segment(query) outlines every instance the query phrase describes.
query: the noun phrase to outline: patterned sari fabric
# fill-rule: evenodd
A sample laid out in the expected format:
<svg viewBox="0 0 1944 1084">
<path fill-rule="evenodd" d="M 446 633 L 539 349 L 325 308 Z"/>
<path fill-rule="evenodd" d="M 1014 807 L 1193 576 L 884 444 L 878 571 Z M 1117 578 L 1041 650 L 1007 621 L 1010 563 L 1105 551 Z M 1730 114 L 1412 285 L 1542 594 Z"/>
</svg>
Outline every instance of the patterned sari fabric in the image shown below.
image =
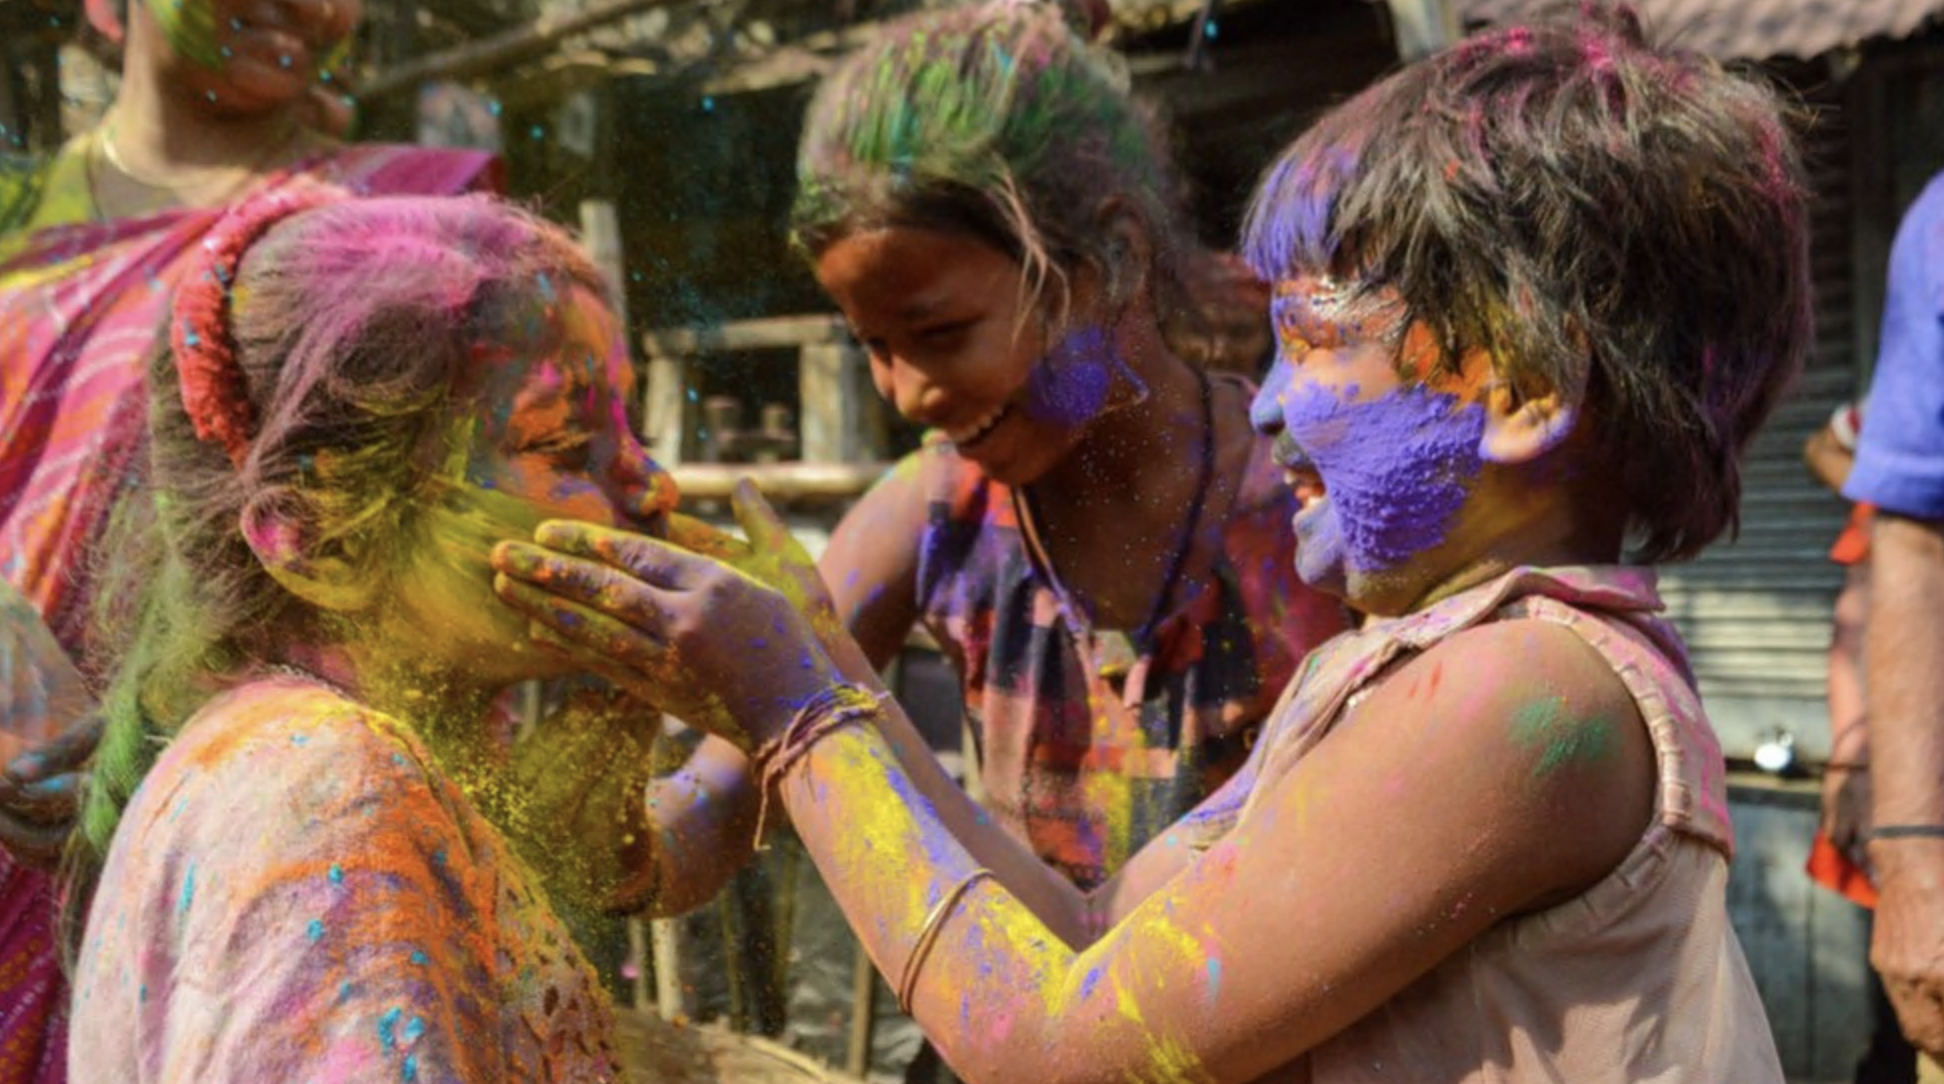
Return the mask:
<svg viewBox="0 0 1944 1084">
<path fill-rule="evenodd" d="M 1170 599 L 1148 645 L 1092 623 L 1084 600 L 1070 596 L 1021 528 L 1015 494 L 938 440 L 916 454 L 930 506 L 917 579 L 921 621 L 950 657 L 961 680 L 967 716 L 980 745 L 986 804 L 1000 823 L 1081 888 L 1095 888 L 1147 842 L 1213 793 L 1244 761 L 1248 736 L 1263 719 L 1307 652 L 1346 627 L 1342 606 L 1298 581 L 1293 564 L 1295 502 L 1265 441 L 1250 436 L 1251 447 L 1232 503 L 1208 508 L 1196 549 L 1216 552 L 1207 590 Z M 1241 378 L 1212 373 L 1217 404 L 1240 407 L 1254 392 Z"/>
<path fill-rule="evenodd" d="M 67 650 L 82 658 L 93 585 L 91 546 L 102 536 L 115 502 L 133 483 L 143 451 L 146 421 L 143 371 L 176 279 L 222 209 L 177 209 L 138 219 L 97 222 L 88 175 L 89 137 L 82 136 L 39 165 L 0 164 L 0 575 L 36 606 Z M 47 876 L 20 866 L 0 850 L 0 1084 L 64 1080 L 64 992 L 54 952 L 52 889 Z M 496 160 L 486 154 L 366 144 L 321 152 L 260 180 L 251 194 L 312 186 L 345 195 L 454 194 L 496 182 Z"/>
</svg>

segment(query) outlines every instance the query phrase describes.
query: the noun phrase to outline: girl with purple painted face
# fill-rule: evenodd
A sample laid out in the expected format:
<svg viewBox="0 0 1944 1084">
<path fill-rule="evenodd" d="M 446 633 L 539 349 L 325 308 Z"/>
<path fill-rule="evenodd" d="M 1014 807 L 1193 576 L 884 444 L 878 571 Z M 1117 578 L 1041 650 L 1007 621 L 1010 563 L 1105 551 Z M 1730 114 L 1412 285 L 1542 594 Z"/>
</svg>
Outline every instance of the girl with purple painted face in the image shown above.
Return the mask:
<svg viewBox="0 0 1944 1084">
<path fill-rule="evenodd" d="M 1397 298 L 1379 291 L 1362 292 L 1337 280 L 1304 275 L 1278 282 L 1271 308 L 1279 361 L 1251 411 L 1257 426 L 1276 437 L 1276 455 L 1301 506 L 1294 522 L 1299 544 L 1297 568 L 1305 582 L 1379 611 L 1411 582 L 1410 561 L 1444 545 L 1480 471 L 1487 409 L 1461 382 L 1441 383 L 1407 376 L 1430 377 L 1438 351 L 1422 329 L 1409 329 Z"/>
<path fill-rule="evenodd" d="M 1279 357 L 1253 411 L 1296 499 L 1302 575 L 1374 615 L 1312 654 L 1232 781 L 1088 893 L 1054 876 L 952 788 L 850 640 L 722 565 L 646 540 L 615 560 L 546 525 L 539 556 L 555 591 L 591 609 L 577 640 L 606 650 L 618 675 L 680 664 L 704 687 L 759 668 L 773 702 L 698 720 L 748 747 L 867 948 L 948 1062 L 969 1081 L 1210 1081 L 1780 1084 L 1782 1077 L 1763 1008 L 1726 914 L 1731 836 L 1720 755 L 1673 628 L 1659 618 L 1652 564 L 1691 556 L 1734 524 L 1741 455 L 1811 344 L 1803 171 L 1776 95 L 1697 54 L 1650 45 L 1631 13 L 1590 7 L 1544 23 L 1485 32 L 1381 82 L 1323 118 L 1268 173 L 1254 202 L 1244 249 L 1275 291 Z M 746 512 L 759 551 L 790 553 L 775 518 Z"/>
</svg>

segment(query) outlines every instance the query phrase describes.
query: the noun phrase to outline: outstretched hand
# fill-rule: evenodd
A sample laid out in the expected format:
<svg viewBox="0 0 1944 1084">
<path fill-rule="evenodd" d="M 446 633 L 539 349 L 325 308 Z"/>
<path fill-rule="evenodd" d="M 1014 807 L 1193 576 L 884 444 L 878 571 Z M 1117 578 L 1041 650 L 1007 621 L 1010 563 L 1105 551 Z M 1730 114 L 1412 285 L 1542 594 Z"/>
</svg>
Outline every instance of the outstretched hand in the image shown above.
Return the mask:
<svg viewBox="0 0 1944 1084">
<path fill-rule="evenodd" d="M 737 538 L 699 520 L 678 514 L 672 515 L 667 540 L 684 549 L 719 560 L 784 595 L 803 614 L 828 648 L 830 635 L 841 628 L 833 598 L 814 561 L 753 483 L 743 478 L 732 492 L 732 509 L 748 541 Z"/>
<path fill-rule="evenodd" d="M 568 654 L 638 697 L 662 704 L 669 712 L 750 752 L 787 721 L 798 705 L 836 679 L 834 665 L 819 643 L 813 620 L 834 622 L 834 611 L 813 565 L 753 486 L 746 483 L 736 490 L 735 513 L 749 540 L 745 543 L 682 518 L 670 535 L 691 547 L 588 524 L 549 520 L 537 529 L 534 543 L 502 542 L 493 553 L 496 592 L 536 623 L 536 639 Z"/>
</svg>

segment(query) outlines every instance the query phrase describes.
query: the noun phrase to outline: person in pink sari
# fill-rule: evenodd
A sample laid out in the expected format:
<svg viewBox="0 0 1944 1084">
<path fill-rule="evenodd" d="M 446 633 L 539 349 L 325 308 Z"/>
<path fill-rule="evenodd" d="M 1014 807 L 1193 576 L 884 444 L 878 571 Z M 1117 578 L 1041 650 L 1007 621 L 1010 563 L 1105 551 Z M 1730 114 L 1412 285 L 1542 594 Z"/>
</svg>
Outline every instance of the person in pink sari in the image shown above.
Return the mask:
<svg viewBox="0 0 1944 1084">
<path fill-rule="evenodd" d="M 124 49 L 121 91 L 101 124 L 42 161 L 0 161 L 0 602 L 0 667 L 13 697 L 0 719 L 0 939 L 0 1084 L 65 1080 L 65 991 L 56 952 L 53 882 L 44 868 L 58 855 L 73 816 L 74 768 L 94 746 L 91 723 L 55 737 L 68 719 L 41 691 L 72 688 L 77 674 L 90 674 L 88 632 L 97 567 L 113 556 L 91 552 L 121 498 L 139 477 L 145 451 L 144 364 L 183 268 L 229 204 L 278 191 L 313 191 L 327 196 L 442 195 L 498 186 L 498 165 L 488 153 L 341 143 L 325 133 L 344 108 L 327 67 L 360 16 L 360 0 L 133 0 L 88 0 L 90 21 Z"/>
</svg>

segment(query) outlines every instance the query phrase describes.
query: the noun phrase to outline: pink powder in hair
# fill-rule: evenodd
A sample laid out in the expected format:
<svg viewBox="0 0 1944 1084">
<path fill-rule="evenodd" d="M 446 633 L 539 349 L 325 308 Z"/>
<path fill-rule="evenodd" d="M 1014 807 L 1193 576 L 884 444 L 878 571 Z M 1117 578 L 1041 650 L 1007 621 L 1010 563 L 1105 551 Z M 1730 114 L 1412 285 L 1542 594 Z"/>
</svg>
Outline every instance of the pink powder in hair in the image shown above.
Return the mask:
<svg viewBox="0 0 1944 1084">
<path fill-rule="evenodd" d="M 1587 36 L 1581 39 L 1581 52 L 1589 68 L 1595 73 L 1601 75 L 1609 75 L 1615 71 L 1615 60 L 1605 42 L 1597 37 Z"/>
</svg>

